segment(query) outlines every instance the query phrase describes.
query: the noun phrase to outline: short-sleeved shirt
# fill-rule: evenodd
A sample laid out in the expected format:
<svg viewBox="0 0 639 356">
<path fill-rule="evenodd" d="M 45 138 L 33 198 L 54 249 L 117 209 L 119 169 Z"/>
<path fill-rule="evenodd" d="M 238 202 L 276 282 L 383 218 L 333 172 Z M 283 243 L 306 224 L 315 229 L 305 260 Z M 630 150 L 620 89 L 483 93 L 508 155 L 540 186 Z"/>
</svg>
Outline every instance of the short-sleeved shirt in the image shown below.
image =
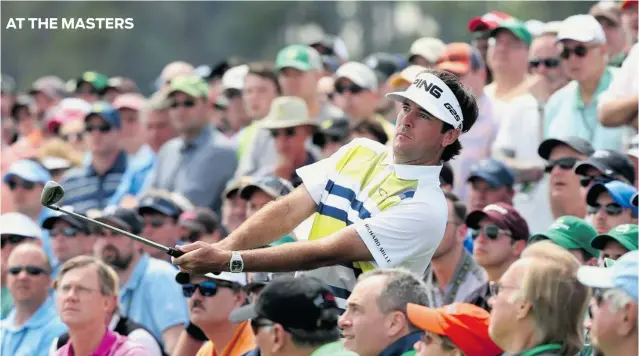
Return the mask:
<svg viewBox="0 0 639 356">
<path fill-rule="evenodd" d="M 175 282 L 176 269 L 168 262 L 153 258 L 147 254 L 143 254 L 125 285 L 121 287 L 119 298 L 121 314 L 137 322 L 149 330 L 157 340 L 162 340 L 162 333 L 168 328 L 182 324 L 187 325 L 189 319 L 187 305 L 180 285 Z"/>
<path fill-rule="evenodd" d="M 121 182 L 113 195 L 109 201 L 108 205 L 113 205 L 117 206 L 124 197 L 128 195 L 135 196 L 142 192 L 147 178 L 152 169 L 156 159 L 156 156 L 152 149 L 147 145 L 143 145 L 132 159 L 122 177 Z"/>
<path fill-rule="evenodd" d="M 126 170 L 128 162 L 127 154 L 122 150 L 116 158 L 112 167 L 104 175 L 99 175 L 91 164 L 81 167 L 73 168 L 66 172 L 62 179 L 61 184 L 65 191 L 64 204 L 73 206 L 74 210 L 82 212 L 92 209 L 102 210 L 108 205 L 109 199 L 113 196 L 121 181 L 123 175 Z"/>
<path fill-rule="evenodd" d="M 53 300 L 50 296 L 45 301 L 30 318 L 20 327 L 15 327 L 15 309 L 10 312 L 6 319 L 0 321 L 0 355 L 23 356 L 47 355 L 48 351 L 53 340 L 62 334 L 67 331 L 67 327 L 61 321 L 56 310 Z"/>
<path fill-rule="evenodd" d="M 130 340 L 125 336 L 120 335 L 107 329 L 101 342 L 92 354 L 93 355 L 106 356 L 145 356 L 149 355 L 147 349 L 143 346 Z M 56 351 L 56 356 L 74 356 L 73 345 L 69 342 Z"/>
<path fill-rule="evenodd" d="M 227 183 L 233 176 L 237 167 L 237 156 L 231 142 L 218 131 L 210 125 L 203 129 L 199 136 L 190 142 L 186 142 L 182 137 L 175 138 L 164 144 L 158 153 L 156 161 L 149 178 L 149 187 L 161 189 L 179 193 L 190 200 L 196 206 L 210 208 L 219 214 L 221 209 L 222 195 Z"/>
<path fill-rule="evenodd" d="M 463 250 L 463 254 L 458 262 L 452 278 L 450 282 L 442 292 L 431 268 L 427 270 L 424 280 L 429 290 L 429 307 L 440 307 L 451 304 L 455 302 L 462 302 L 465 298 L 482 285 L 487 282 L 487 277 L 485 271 L 476 263 L 471 255 L 467 252 Z"/>
<path fill-rule="evenodd" d="M 369 139 L 355 139 L 330 157 L 297 170 L 308 192 L 317 205 L 316 212 L 309 235 L 309 241 L 323 238 L 352 225 L 373 255 L 373 261 L 361 261 L 321 268 L 303 273 L 322 279 L 334 289 L 338 306 L 343 309 L 346 301 L 355 284 L 359 273 L 380 268 L 404 267 L 420 275 L 424 273 L 436 248 L 442 239 L 448 215 L 447 205 L 440 186 L 439 175 L 442 166 L 427 166 L 395 164 L 388 147 Z"/>
<path fill-rule="evenodd" d="M 207 341 L 200 349 L 197 354 L 197 356 L 241 356 L 251 351 L 256 347 L 254 334 L 251 327 L 246 321 L 239 324 L 239 325 L 231 339 L 225 347 L 221 354 L 218 355 L 215 349 L 214 343 L 211 341 Z"/>
<path fill-rule="evenodd" d="M 604 127 L 599 123 L 597 109 L 599 96 L 606 91 L 619 69 L 607 67 L 602 76 L 591 101 L 587 106 L 583 101 L 580 94 L 578 81 L 573 80 L 553 94 L 549 99 L 545 108 L 544 119 L 544 139 L 551 138 L 560 138 L 570 136 L 576 136 L 589 141 L 595 149 L 604 149 L 621 150 L 623 137 L 625 129 Z"/>
</svg>

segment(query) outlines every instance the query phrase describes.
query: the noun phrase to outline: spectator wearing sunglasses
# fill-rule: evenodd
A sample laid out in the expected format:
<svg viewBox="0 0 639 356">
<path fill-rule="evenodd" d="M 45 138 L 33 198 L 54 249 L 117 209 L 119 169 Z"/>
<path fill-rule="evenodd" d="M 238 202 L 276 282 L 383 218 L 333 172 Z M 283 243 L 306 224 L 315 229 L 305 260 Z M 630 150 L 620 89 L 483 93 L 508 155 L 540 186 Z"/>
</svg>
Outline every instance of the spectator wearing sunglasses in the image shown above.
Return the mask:
<svg viewBox="0 0 639 356">
<path fill-rule="evenodd" d="M 586 286 L 594 289 L 595 308 L 593 308 L 593 317 L 591 329 L 593 343 L 595 347 L 607 356 L 635 355 L 639 353 L 638 347 L 637 314 L 639 300 L 638 293 L 638 271 L 639 254 L 636 250 L 625 254 L 615 262 L 613 266 L 608 268 L 585 266 L 580 267 L 577 274 L 578 280 Z"/>
<path fill-rule="evenodd" d="M 202 330 L 208 340 L 197 352 L 197 356 L 221 355 L 240 356 L 255 348 L 255 337 L 248 321 L 235 322 L 229 321 L 229 316 L 233 310 L 247 304 L 247 295 L 244 289 L 247 283 L 246 273 L 238 273 L 222 272 L 213 279 L 202 277 L 193 277 L 181 286 L 184 295 L 188 300 L 190 320 Z M 185 349 L 176 348 L 177 355 L 186 355 Z M 181 337 L 181 344 L 188 338 L 186 330 Z"/>
<path fill-rule="evenodd" d="M 225 118 L 227 120 L 229 132 L 227 134 L 232 136 L 235 143 L 237 144 L 238 134 L 242 129 L 250 124 L 250 118 L 246 111 L 242 97 L 245 83 L 245 79 L 248 73 L 249 67 L 245 63 L 227 70 L 222 77 L 222 84 L 221 88 L 222 94 L 228 101 Z"/>
<path fill-rule="evenodd" d="M 487 60 L 487 54 L 489 46 L 490 31 L 498 27 L 499 23 L 506 19 L 511 18 L 509 14 L 497 11 L 492 11 L 480 16 L 474 17 L 470 19 L 467 25 L 467 29 L 472 34 L 473 39 L 471 44 L 478 49 L 485 63 Z M 492 76 L 491 69 L 487 66 L 487 83 L 492 83 Z"/>
<path fill-rule="evenodd" d="M 616 74 L 616 69 L 607 66 L 608 48 L 604 31 L 601 26 L 592 15 L 575 15 L 565 19 L 562 23 L 556 40 L 562 61 L 568 75 L 571 80 L 568 84 L 553 94 L 548 101 L 544 114 L 544 138 L 553 138 L 571 135 L 583 138 L 591 142 L 595 149 L 608 149 L 621 150 L 623 129 L 603 127 L 598 121 L 597 112 L 597 105 L 599 97 L 609 86 Z"/>
<path fill-rule="evenodd" d="M 311 139 L 319 123 L 311 118 L 306 103 L 298 97 L 286 96 L 275 98 L 272 103 L 270 112 L 261 122 L 261 127 L 270 131 L 275 143 L 275 147 L 279 157 L 277 162 L 272 168 L 271 174 L 280 177 L 289 181 L 296 187 L 302 183 L 296 172 L 298 168 L 309 165 L 319 160 L 318 156 L 306 148 L 306 142 Z"/>
<path fill-rule="evenodd" d="M 362 63 L 356 62 L 348 62 L 339 67 L 334 76 L 335 80 L 334 84 L 336 96 L 335 101 L 353 123 L 367 120 L 379 123 L 383 128 L 387 136 L 387 141 L 393 138 L 395 130 L 394 125 L 384 119 L 384 117 L 376 113 L 376 104 L 380 97 L 377 76 L 371 68 Z"/>
<path fill-rule="evenodd" d="M 564 248 L 574 255 L 582 265 L 589 265 L 596 266 L 599 255 L 599 251 L 591 246 L 591 242 L 597 235 L 597 231 L 583 219 L 573 216 L 564 216 L 555 220 L 550 226 L 547 231 L 531 236 L 527 244 L 531 244 L 539 241 L 548 240 Z"/>
<path fill-rule="evenodd" d="M 66 331 L 66 327 L 61 321 L 57 313 L 53 299 L 49 294 L 51 266 L 47 257 L 41 247 L 33 244 L 22 244 L 14 249 L 8 257 L 7 266 L 7 285 L 16 307 L 0 323 L 0 354 L 5 355 L 46 355 L 54 339 Z"/>
<path fill-rule="evenodd" d="M 185 300 L 178 285 L 174 281 L 177 270 L 168 262 L 151 257 L 140 250 L 137 242 L 130 238 L 106 229 L 100 228 L 95 230 L 94 234 L 98 236 L 95 249 L 96 255 L 115 270 L 118 275 L 120 284 L 119 303 L 121 314 L 139 323 L 149 330 L 157 340 L 161 341 L 164 350 L 169 354 L 173 351 L 181 332 L 184 328 L 188 321 L 188 313 Z M 118 208 L 113 211 L 106 210 L 103 215 L 95 219 L 133 234 L 141 234 L 144 220 L 134 210 L 123 208 Z"/>
<path fill-rule="evenodd" d="M 612 150 L 597 150 L 587 159 L 577 163 L 574 170 L 576 174 L 580 176 L 581 193 L 584 200 L 590 188 L 597 183 L 606 183 L 614 180 L 618 180 L 632 185 L 636 177 L 636 173 L 634 165 L 631 159 L 626 155 L 618 151 Z"/>
<path fill-rule="evenodd" d="M 459 139 L 465 149 L 460 154 L 456 159 L 450 162 L 455 174 L 455 192 L 464 202 L 468 195 L 466 181 L 469 175 L 472 165 L 491 156 L 491 145 L 495 140 L 499 127 L 498 123 L 493 116 L 492 103 L 483 90 L 486 83 L 486 67 L 478 50 L 465 43 L 449 43 L 441 55 L 436 67 L 439 70 L 447 71 L 456 75 L 465 86 L 469 88 L 476 97 L 479 108 L 479 116 L 472 130 Z"/>
<path fill-rule="evenodd" d="M 562 138 L 544 140 L 539 146 L 537 151 L 539 156 L 546 161 L 545 172 L 548 176 L 547 185 L 548 193 L 541 191 L 537 192 L 534 196 L 540 195 L 544 197 L 535 199 L 536 202 L 544 202 L 545 204 L 524 210 L 533 232 L 543 232 L 552 220 L 564 216 L 586 217 L 586 204 L 581 192 L 579 176 L 573 170 L 577 163 L 587 159 L 594 151 L 590 143 L 584 139 L 574 136 L 568 136 Z"/>
<path fill-rule="evenodd" d="M 64 263 L 58 276 L 54 282 L 58 304 L 58 310 L 62 321 L 70 330 L 52 342 L 49 356 L 94 355 L 160 356 L 164 355 L 159 344 L 150 333 L 139 324 L 119 315 L 117 311 L 119 287 L 117 274 L 113 269 L 98 259 L 90 256 L 79 256 Z"/>
<path fill-rule="evenodd" d="M 588 216 L 598 233 L 605 233 L 616 226 L 623 224 L 635 223 L 638 216 L 638 209 L 630 204 L 630 199 L 638 190 L 631 185 L 618 181 L 612 181 L 607 183 L 598 183 L 592 186 L 588 192 L 586 199 Z"/>
<path fill-rule="evenodd" d="M 220 212 L 222 201 L 222 193 L 237 168 L 237 157 L 230 141 L 212 126 L 208 114 L 208 85 L 197 75 L 184 75 L 173 79 L 168 90 L 168 99 L 171 104 L 169 111 L 171 122 L 179 136 L 165 143 L 157 154 L 156 162 L 147 180 L 148 187 L 180 193 L 196 206 L 211 208 L 216 214 Z"/>
<path fill-rule="evenodd" d="M 471 211 L 483 209 L 487 205 L 501 202 L 512 204 L 514 193 L 513 187 L 515 183 L 515 179 L 514 172 L 503 163 L 491 158 L 482 160 L 471 167 L 471 171 L 467 181 L 469 185 L 468 207 Z"/>
<path fill-rule="evenodd" d="M 491 295 L 489 302 L 492 308 L 488 329 L 491 339 L 509 355 L 536 355 L 542 356 L 576 355 L 584 346 L 583 323 L 590 299 L 590 290 L 577 280 L 577 271 L 580 265 L 573 255 L 564 249 L 549 241 L 542 241 L 531 245 L 524 250 L 520 259 L 512 264 L 496 283 L 491 284 Z"/>
<path fill-rule="evenodd" d="M 247 203 L 240 197 L 239 192 L 243 185 L 248 183 L 253 178 L 245 176 L 235 178 L 228 183 L 223 193 L 223 201 L 221 221 L 223 227 L 231 232 L 238 228 L 246 219 Z"/>
<path fill-rule="evenodd" d="M 0 320 L 4 319 L 8 314 L 13 306 L 13 301 L 7 287 L 7 260 L 14 248 L 23 243 L 30 243 L 42 245 L 42 239 L 43 231 L 34 221 L 25 215 L 15 212 L 11 212 L 0 215 L 0 236 L 1 240 L 0 251 L 0 283 L 1 287 L 0 294 L 1 307 L 0 314 Z"/>
<path fill-rule="evenodd" d="M 490 295 L 489 283 L 497 281 L 501 278 L 503 274 L 520 256 L 530 235 L 527 223 L 513 207 L 505 203 L 497 203 L 486 206 L 483 210 L 472 211 L 466 218 L 466 225 L 471 229 L 471 235 L 474 241 L 473 254 L 476 263 L 486 270 L 488 282 L 469 294 L 465 301 L 483 308 L 489 311 L 488 299 Z"/>
<path fill-rule="evenodd" d="M 465 303 L 456 303 L 437 308 L 430 307 L 409 303 L 407 307 L 407 314 L 412 323 L 424 331 L 419 341 L 415 344 L 416 356 L 428 356 L 432 355 L 451 356 L 455 355 L 474 356 L 495 356 L 500 355 L 504 352 L 489 338 L 488 330 L 490 315 L 487 311 L 471 304 Z"/>
<path fill-rule="evenodd" d="M 357 355 L 346 350 L 339 339 L 340 333 L 338 326 L 339 310 L 335 301 L 335 297 L 331 288 L 316 278 L 303 276 L 298 278 L 288 277 L 283 277 L 273 280 L 263 289 L 259 299 L 253 304 L 242 307 L 231 312 L 230 317 L 231 321 L 245 323 L 250 320 L 251 328 L 255 336 L 255 342 L 260 350 L 253 350 L 249 355 L 273 356 L 278 355 L 321 356 L 352 356 Z"/>
<path fill-rule="evenodd" d="M 137 207 L 137 212 L 142 218 L 144 222 L 142 233 L 145 237 L 166 246 L 174 246 L 180 244 L 180 238 L 178 222 L 179 217 L 185 209 L 175 198 L 175 194 L 159 190 L 149 190 L 141 197 Z M 149 246 L 140 244 L 141 248 L 152 257 L 168 261 L 169 256 L 165 253 Z M 191 205 L 185 208 L 192 208 Z"/>
<path fill-rule="evenodd" d="M 592 247 L 598 250 L 601 250 L 601 266 L 606 259 L 616 260 L 628 252 L 637 250 L 639 245 L 638 240 L 639 226 L 635 223 L 618 225 L 606 233 L 596 236 L 591 243 Z"/>
<path fill-rule="evenodd" d="M 76 81 L 74 96 L 90 103 L 97 102 L 100 98 L 107 86 L 108 81 L 108 77 L 100 73 L 92 71 L 88 71 L 83 73 Z"/>
<path fill-rule="evenodd" d="M 47 231 L 52 242 L 53 251 L 59 263 L 53 266 L 52 279 L 56 278 L 62 264 L 74 257 L 82 255 L 92 255 L 95 238 L 90 232 L 88 223 L 72 216 L 61 212 L 55 212 L 53 215 L 43 221 L 41 227 Z M 73 207 L 66 206 L 62 208 L 68 211 L 73 211 Z"/>
<path fill-rule="evenodd" d="M 224 232 L 217 215 L 208 208 L 194 208 L 193 210 L 189 210 L 184 212 L 179 216 L 178 223 L 180 230 L 181 241 L 191 243 L 198 241 L 202 241 L 211 244 L 219 242 L 224 236 L 223 232 Z"/>
<path fill-rule="evenodd" d="M 87 144 L 90 152 L 88 160 L 84 166 L 67 171 L 60 183 L 65 190 L 64 204 L 73 206 L 76 211 L 86 211 L 90 209 L 102 209 L 106 207 L 109 200 L 115 192 L 127 167 L 129 160 L 126 153 L 120 146 L 121 118 L 119 112 L 114 108 L 105 102 L 95 102 L 84 120 Z"/>
</svg>

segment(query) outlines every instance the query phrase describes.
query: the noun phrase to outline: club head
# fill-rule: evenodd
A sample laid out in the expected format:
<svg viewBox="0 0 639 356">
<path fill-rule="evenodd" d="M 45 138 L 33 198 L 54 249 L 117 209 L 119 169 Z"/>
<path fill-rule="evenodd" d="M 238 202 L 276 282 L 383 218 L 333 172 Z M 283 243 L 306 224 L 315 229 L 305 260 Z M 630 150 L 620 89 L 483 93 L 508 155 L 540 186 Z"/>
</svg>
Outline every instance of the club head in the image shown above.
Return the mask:
<svg viewBox="0 0 639 356">
<path fill-rule="evenodd" d="M 61 200 L 64 196 L 64 189 L 56 182 L 52 181 L 48 181 L 45 185 L 42 191 L 41 198 L 41 204 L 44 206 L 50 206 L 56 203 Z"/>
</svg>

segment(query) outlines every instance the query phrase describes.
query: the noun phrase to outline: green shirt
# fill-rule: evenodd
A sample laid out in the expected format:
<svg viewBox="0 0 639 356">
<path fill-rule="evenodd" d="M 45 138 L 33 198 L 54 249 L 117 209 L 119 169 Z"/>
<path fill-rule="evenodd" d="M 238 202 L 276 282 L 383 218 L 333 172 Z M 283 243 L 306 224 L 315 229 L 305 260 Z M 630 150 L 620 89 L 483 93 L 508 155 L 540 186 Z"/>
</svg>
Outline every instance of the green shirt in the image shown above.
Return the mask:
<svg viewBox="0 0 639 356">
<path fill-rule="evenodd" d="M 0 299 L 1 305 L 0 316 L 0 320 L 4 319 L 8 315 L 11 310 L 13 306 L 13 300 L 7 286 L 5 286 L 0 289 Z"/>
<path fill-rule="evenodd" d="M 359 356 L 355 353 L 345 349 L 343 343 L 340 341 L 336 341 L 324 345 L 315 350 L 310 356 Z"/>
</svg>

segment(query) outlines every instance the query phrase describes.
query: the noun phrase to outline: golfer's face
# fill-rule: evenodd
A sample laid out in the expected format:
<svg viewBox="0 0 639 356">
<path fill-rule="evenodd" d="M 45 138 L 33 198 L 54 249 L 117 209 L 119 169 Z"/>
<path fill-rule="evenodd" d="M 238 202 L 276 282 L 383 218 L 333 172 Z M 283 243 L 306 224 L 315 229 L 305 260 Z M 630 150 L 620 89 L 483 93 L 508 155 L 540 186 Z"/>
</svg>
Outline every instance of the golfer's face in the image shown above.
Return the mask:
<svg viewBox="0 0 639 356">
<path fill-rule="evenodd" d="M 419 106 L 411 100 L 405 99 L 402 106 L 402 109 L 398 115 L 394 143 L 395 156 L 401 157 L 404 162 L 415 161 L 421 159 L 426 155 L 431 155 L 436 150 L 442 147 L 443 137 L 442 130 L 443 122 Z"/>
</svg>

